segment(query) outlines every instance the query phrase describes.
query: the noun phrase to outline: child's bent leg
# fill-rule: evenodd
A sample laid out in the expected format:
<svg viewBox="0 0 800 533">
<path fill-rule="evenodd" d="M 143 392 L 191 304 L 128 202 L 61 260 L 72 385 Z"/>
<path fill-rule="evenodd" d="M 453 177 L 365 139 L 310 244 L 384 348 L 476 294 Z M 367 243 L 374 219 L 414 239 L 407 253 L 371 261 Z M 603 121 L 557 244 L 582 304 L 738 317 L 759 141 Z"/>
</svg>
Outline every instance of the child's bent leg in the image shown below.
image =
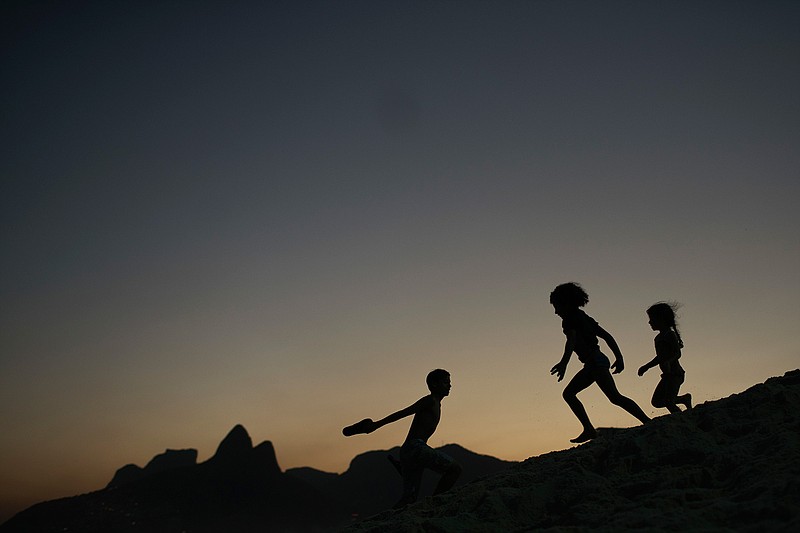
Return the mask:
<svg viewBox="0 0 800 533">
<path fill-rule="evenodd" d="M 666 407 L 667 403 L 665 400 L 665 387 L 663 377 L 656 386 L 651 401 L 651 405 L 656 408 L 662 408 Z"/>
<path fill-rule="evenodd" d="M 590 421 L 583 405 L 577 397 L 578 393 L 584 390 L 591 385 L 595 381 L 591 371 L 584 367 L 572 379 L 563 391 L 562 396 L 582 425 L 584 430 L 578 437 L 569 440 L 576 443 L 584 442 L 596 437 L 597 434 L 595 429 Z"/>
<path fill-rule="evenodd" d="M 416 501 L 418 497 L 419 490 L 421 483 L 423 471 L 419 468 L 410 468 L 407 466 L 402 470 L 403 484 L 403 493 L 399 501 L 394 505 L 393 509 L 398 509 Z"/>
<path fill-rule="evenodd" d="M 685 374 L 681 373 L 676 379 L 676 385 L 674 390 L 675 402 L 683 404 L 686 408 L 688 410 L 692 408 L 691 395 L 687 393 L 680 396 L 678 394 L 680 387 L 685 381 Z"/>
<path fill-rule="evenodd" d="M 621 394 L 618 390 L 609 369 L 598 369 L 596 372 L 596 381 L 603 392 L 612 403 L 621 407 L 633 416 L 643 423 L 648 422 L 650 419 L 638 405 L 631 399 Z"/>
<path fill-rule="evenodd" d="M 449 490 L 455 483 L 461 474 L 462 470 L 461 466 L 457 463 L 454 462 L 445 470 L 441 477 L 433 494 L 436 495 Z"/>
<path fill-rule="evenodd" d="M 414 502 L 418 499 L 423 473 L 423 465 L 420 464 L 418 455 L 421 448 L 427 447 L 422 441 L 411 441 L 403 444 L 400 451 L 399 471 L 402 477 L 403 487 L 403 492 L 400 500 L 395 504 L 394 508 L 397 509 Z"/>
<path fill-rule="evenodd" d="M 684 396 L 678 397 L 678 391 L 684 379 L 682 375 L 668 374 L 664 374 L 661 378 L 653 394 L 652 405 L 658 408 L 667 408 L 672 414 L 681 412 L 676 403 L 684 403 Z"/>
<path fill-rule="evenodd" d="M 439 494 L 451 488 L 455 483 L 459 477 L 462 471 L 461 466 L 451 457 L 443 452 L 424 445 L 420 450 L 418 457 L 420 465 L 433 470 L 442 475 L 434 491 L 434 495 Z"/>
<path fill-rule="evenodd" d="M 671 386 L 667 379 L 666 380 L 663 376 L 660 382 L 659 382 L 654 391 L 651 403 L 655 408 L 666 408 L 672 413 L 680 412 L 680 409 L 675 404 L 675 400 Z"/>
</svg>

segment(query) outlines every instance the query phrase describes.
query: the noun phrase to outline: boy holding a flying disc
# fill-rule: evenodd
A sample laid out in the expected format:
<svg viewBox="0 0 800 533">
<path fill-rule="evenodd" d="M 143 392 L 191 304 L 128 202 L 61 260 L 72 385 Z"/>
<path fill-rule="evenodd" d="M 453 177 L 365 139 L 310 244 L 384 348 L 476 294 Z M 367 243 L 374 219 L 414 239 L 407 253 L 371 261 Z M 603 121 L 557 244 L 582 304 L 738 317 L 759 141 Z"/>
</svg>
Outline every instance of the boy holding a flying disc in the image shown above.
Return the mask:
<svg viewBox="0 0 800 533">
<path fill-rule="evenodd" d="M 378 421 L 366 419 L 343 429 L 343 435 L 348 436 L 361 433 L 370 433 L 383 426 L 411 415 L 413 416 L 409 431 L 400 451 L 399 469 L 403 479 L 403 495 L 395 507 L 401 507 L 417 500 L 423 471 L 426 467 L 442 475 L 433 494 L 438 494 L 451 488 L 461 473 L 461 466 L 447 455 L 428 446 L 427 442 L 436 429 L 441 417 L 441 400 L 450 393 L 451 385 L 450 375 L 446 370 L 438 369 L 430 372 L 425 380 L 431 393 L 413 404 Z"/>
</svg>

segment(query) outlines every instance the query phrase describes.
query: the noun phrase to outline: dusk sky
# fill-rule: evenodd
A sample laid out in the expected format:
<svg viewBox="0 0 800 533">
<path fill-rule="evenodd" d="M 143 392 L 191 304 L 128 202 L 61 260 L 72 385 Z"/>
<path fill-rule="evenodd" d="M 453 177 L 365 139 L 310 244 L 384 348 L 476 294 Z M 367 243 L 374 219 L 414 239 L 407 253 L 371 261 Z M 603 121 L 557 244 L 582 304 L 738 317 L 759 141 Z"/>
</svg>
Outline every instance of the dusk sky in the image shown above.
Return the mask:
<svg viewBox="0 0 800 533">
<path fill-rule="evenodd" d="M 451 371 L 453 388 L 431 446 L 455 442 L 473 451 L 515 461 L 568 446 L 581 427 L 560 396 L 564 386 L 548 373 L 561 356 L 565 338 L 547 297 L 556 284 L 577 280 L 591 296 L 586 311 L 617 338 L 627 364 L 616 385 L 654 417 L 668 412 L 649 405 L 659 370 L 637 377 L 636 369 L 655 355 L 645 309 L 657 300 L 679 301 L 686 384 L 697 403 L 727 396 L 800 366 L 800 1 L 253 2 L 3 2 L 0 11 L 0 142 L 0 521 L 31 503 L 101 489 L 125 463 L 143 465 L 164 449 L 197 448 L 202 462 L 235 424 L 243 424 L 255 442 L 272 440 L 282 469 L 301 466 L 342 473 L 356 454 L 401 444 L 410 419 L 369 434 L 344 438 L 340 428 L 366 417 L 380 418 L 426 395 L 425 375 L 437 366 Z M 628 427 L 639 423 L 592 388 L 580 395 L 595 426 Z M 581 367 L 573 357 L 566 380 Z"/>
</svg>

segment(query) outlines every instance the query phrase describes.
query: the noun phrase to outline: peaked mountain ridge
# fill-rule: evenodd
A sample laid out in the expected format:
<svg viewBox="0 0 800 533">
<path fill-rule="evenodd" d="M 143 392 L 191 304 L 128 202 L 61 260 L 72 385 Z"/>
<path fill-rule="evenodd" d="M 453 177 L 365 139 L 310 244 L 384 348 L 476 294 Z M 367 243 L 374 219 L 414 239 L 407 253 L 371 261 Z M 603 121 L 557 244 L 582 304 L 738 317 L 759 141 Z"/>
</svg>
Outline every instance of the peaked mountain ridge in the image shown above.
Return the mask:
<svg viewBox="0 0 800 533">
<path fill-rule="evenodd" d="M 197 449 L 168 450 L 157 455 L 142 468 L 131 463 L 118 469 L 105 488 L 91 493 L 40 503 L 22 511 L 0 526 L 0 532 L 34 532 L 79 531 L 87 533 L 141 531 L 152 532 L 283 531 L 287 532 L 332 531 L 362 517 L 374 514 L 391 507 L 400 496 L 400 477 L 387 459 L 387 451 L 373 451 L 358 455 L 343 474 L 328 473 L 306 467 L 281 472 L 272 442 L 265 441 L 254 447 L 248 432 L 242 425 L 236 425 L 222 440 L 213 456 L 203 463 L 197 463 Z M 457 445 L 448 445 L 443 448 L 464 466 L 463 483 L 506 468 L 513 463 L 474 453 Z M 422 492 L 432 493 L 434 479 L 425 477 Z M 397 454 L 399 447 L 388 451 Z"/>
</svg>

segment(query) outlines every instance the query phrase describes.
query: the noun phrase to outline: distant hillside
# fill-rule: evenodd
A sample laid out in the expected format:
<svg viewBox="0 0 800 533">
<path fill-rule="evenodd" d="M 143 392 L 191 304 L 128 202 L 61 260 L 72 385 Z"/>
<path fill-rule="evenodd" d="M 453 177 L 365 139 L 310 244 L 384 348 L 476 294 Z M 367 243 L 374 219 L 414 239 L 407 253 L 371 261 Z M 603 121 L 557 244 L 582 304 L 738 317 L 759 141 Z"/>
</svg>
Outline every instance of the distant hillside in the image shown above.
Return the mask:
<svg viewBox="0 0 800 533">
<path fill-rule="evenodd" d="M 532 458 L 496 475 L 419 502 L 400 511 L 389 511 L 346 528 L 346 532 L 419 532 L 578 531 L 660 530 L 665 531 L 800 531 L 800 370 L 796 370 L 724 399 L 699 405 L 689 412 L 664 416 L 638 428 L 602 430 L 599 438 L 581 446 Z"/>
<path fill-rule="evenodd" d="M 143 469 L 130 464 L 119 469 L 107 488 L 87 494 L 41 503 L 19 513 L 0 526 L 2 532 L 34 532 L 41 533 L 71 531 L 88 533 L 137 531 L 141 532 L 310 531 L 345 522 L 350 515 L 336 503 L 329 500 L 315 488 L 294 477 L 286 476 L 279 468 L 272 445 L 268 440 L 253 448 L 250 437 L 242 426 L 235 426 L 222 441 L 213 457 L 201 464 L 195 464 L 196 450 L 169 451 L 156 457 Z"/>
</svg>

